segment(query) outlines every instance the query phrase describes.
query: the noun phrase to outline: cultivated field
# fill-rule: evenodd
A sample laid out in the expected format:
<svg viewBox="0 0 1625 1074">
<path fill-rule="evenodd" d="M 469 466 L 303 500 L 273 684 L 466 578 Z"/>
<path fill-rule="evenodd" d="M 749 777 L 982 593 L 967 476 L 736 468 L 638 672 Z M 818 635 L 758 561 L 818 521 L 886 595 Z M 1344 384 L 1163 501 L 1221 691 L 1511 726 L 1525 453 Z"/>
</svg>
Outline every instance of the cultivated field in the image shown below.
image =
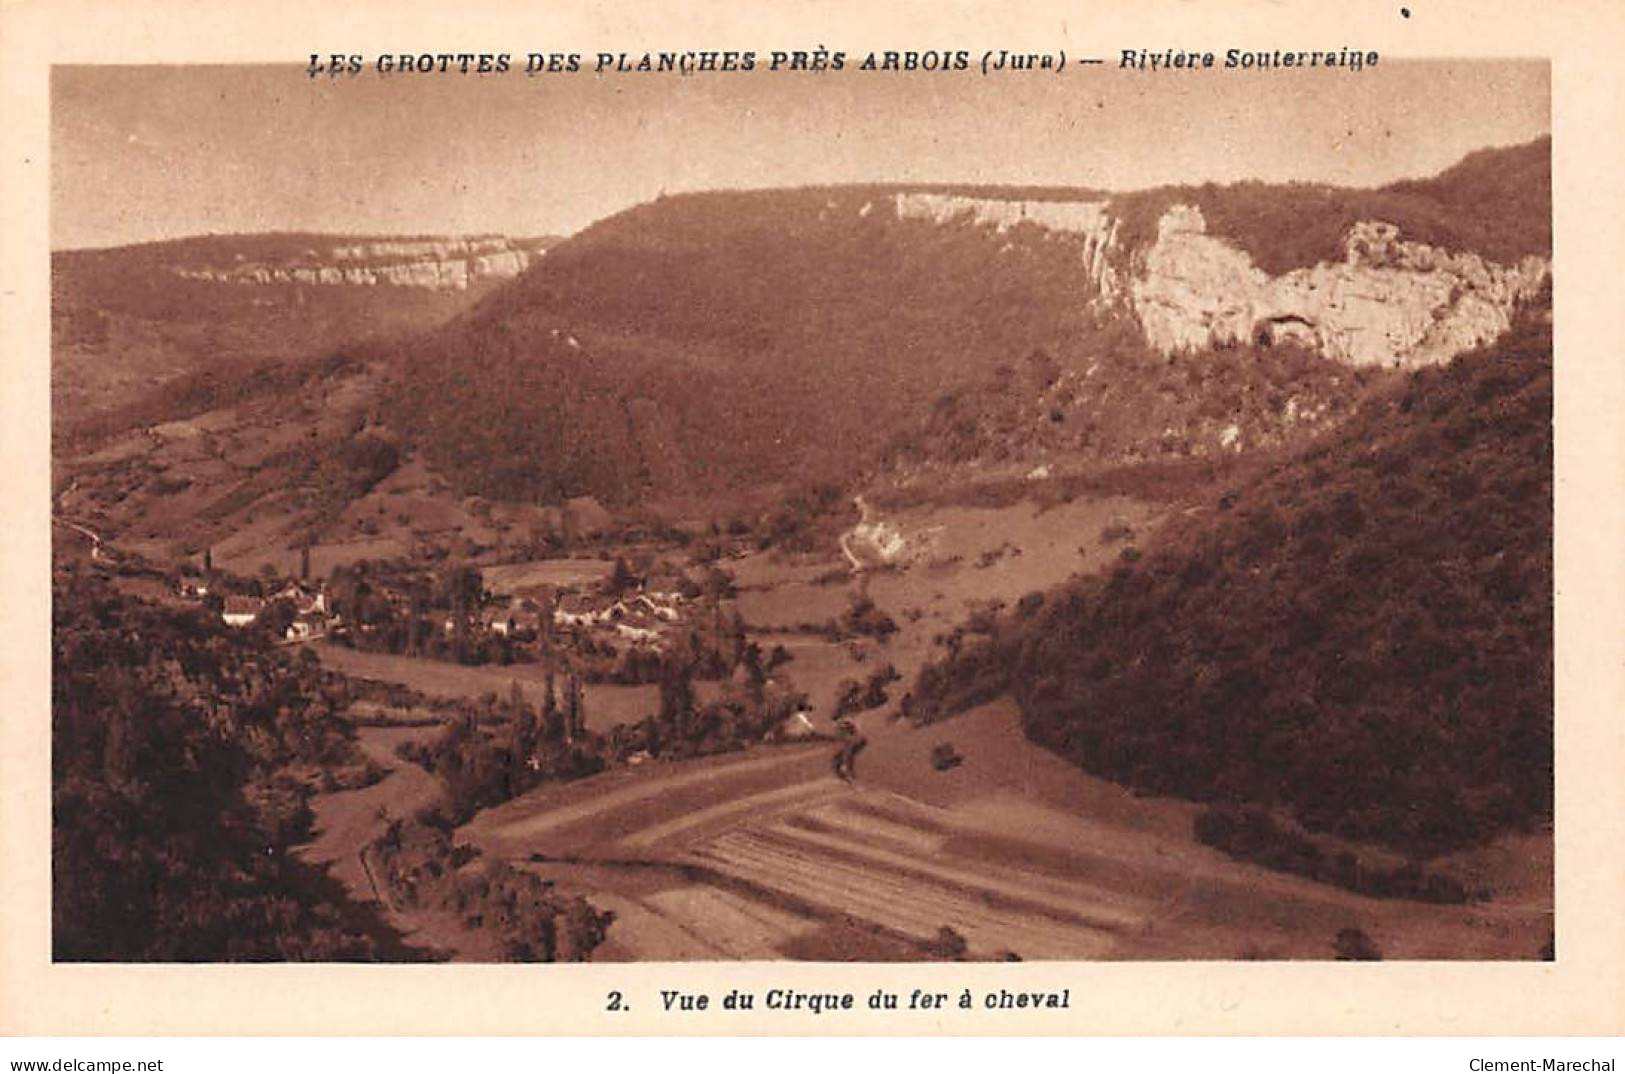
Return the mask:
<svg viewBox="0 0 1625 1074">
<path fill-rule="evenodd" d="M 564 587 L 590 587 L 608 578 L 612 572 L 613 562 L 601 559 L 563 558 L 500 564 L 482 567 L 482 574 L 486 587 L 494 593 L 514 594 L 545 586 Z"/>
<path fill-rule="evenodd" d="M 1002 702 L 925 730 L 874 723 L 853 784 L 830 775 L 830 747 L 781 747 L 691 762 L 647 765 L 537 792 L 478 816 L 460 835 L 475 846 L 578 890 L 618 914 L 602 957 L 636 959 L 929 958 L 944 926 L 965 938 L 968 957 L 1033 959 L 1330 958 L 1338 929 L 1361 927 L 1390 958 L 1526 957 L 1539 948 L 1551 920 L 1537 906 L 1512 898 L 1478 906 L 1441 907 L 1366 898 L 1231 861 L 1190 838 L 1190 804 L 1134 798 L 1025 743 L 1010 707 Z M 965 765 L 944 774 L 929 766 L 930 747 L 946 738 L 966 755 Z"/>
<path fill-rule="evenodd" d="M 508 697 L 515 681 L 533 705 L 540 702 L 549 669 L 541 664 L 483 665 L 473 666 L 385 653 L 362 652 L 342 646 L 318 642 L 313 645 L 325 665 L 350 676 L 404 685 L 432 697 L 477 699 L 491 693 L 503 698 Z M 590 730 L 605 732 L 618 724 L 635 722 L 658 711 L 658 688 L 654 686 L 588 685 L 583 685 L 586 723 Z M 565 679 L 556 675 L 556 689 L 562 693 Z"/>
</svg>

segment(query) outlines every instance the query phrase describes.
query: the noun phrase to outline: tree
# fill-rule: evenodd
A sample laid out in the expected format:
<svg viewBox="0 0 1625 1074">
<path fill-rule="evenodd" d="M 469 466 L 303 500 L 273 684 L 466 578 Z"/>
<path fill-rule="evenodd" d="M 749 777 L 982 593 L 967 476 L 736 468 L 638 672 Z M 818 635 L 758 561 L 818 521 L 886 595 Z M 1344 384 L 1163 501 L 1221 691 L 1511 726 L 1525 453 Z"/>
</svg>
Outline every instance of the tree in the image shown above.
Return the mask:
<svg viewBox="0 0 1625 1074">
<path fill-rule="evenodd" d="M 743 647 L 738 663 L 744 666 L 746 673 L 746 682 L 753 695 L 759 700 L 760 692 L 766 681 L 766 675 L 761 648 L 756 642 L 749 642 Z"/>
<path fill-rule="evenodd" d="M 408 612 L 407 648 L 410 655 L 419 655 L 423 649 L 422 624 L 426 612 L 428 600 L 425 583 L 415 578 L 410 588 Z"/>
<path fill-rule="evenodd" d="M 274 637 L 279 638 L 283 636 L 297 617 L 297 612 L 292 602 L 286 599 L 277 599 L 264 606 L 256 618 L 256 624 L 265 628 Z"/>
<path fill-rule="evenodd" d="M 746 624 L 737 606 L 733 611 L 728 630 L 728 640 L 730 645 L 729 660 L 729 668 L 730 672 L 737 667 L 744 660 L 747 649 L 748 641 Z"/>
<path fill-rule="evenodd" d="M 511 681 L 510 704 L 511 711 L 509 752 L 510 756 L 509 797 L 514 797 L 523 792 L 530 782 L 529 764 L 537 744 L 537 730 L 535 713 L 525 702 L 518 679 Z"/>
<path fill-rule="evenodd" d="M 546 586 L 536 597 L 538 612 L 537 632 L 539 645 L 543 654 L 549 653 L 552 649 L 556 631 L 555 613 L 561 594 L 556 587 Z"/>
<path fill-rule="evenodd" d="M 963 961 L 967 956 L 970 947 L 964 936 L 950 926 L 942 926 L 934 939 L 925 945 L 926 952 L 937 959 Z"/>
<path fill-rule="evenodd" d="M 710 566 L 705 573 L 701 592 L 713 602 L 733 597 L 736 593 L 735 580 L 730 573 L 716 566 Z"/>
<path fill-rule="evenodd" d="M 445 604 L 456 614 L 466 614 L 479 605 L 483 594 L 483 577 L 478 567 L 462 564 L 450 567 L 443 571 L 440 578 L 440 595 Z"/>
<path fill-rule="evenodd" d="M 695 705 L 690 666 L 674 659 L 668 663 L 660 682 L 660 721 L 672 727 L 681 735 L 688 729 Z"/>
<path fill-rule="evenodd" d="M 573 743 L 584 729 L 584 701 L 582 685 L 577 675 L 572 671 L 567 680 L 566 689 L 565 731 L 566 742 Z"/>
<path fill-rule="evenodd" d="M 549 742 L 558 742 L 565 738 L 565 728 L 561 716 L 556 694 L 554 672 L 547 672 L 541 726 L 542 733 Z"/>
<path fill-rule="evenodd" d="M 1380 961 L 1382 956 L 1375 943 L 1363 930 L 1353 927 L 1342 928 L 1337 934 L 1334 943 L 1334 950 L 1338 961 Z"/>
</svg>

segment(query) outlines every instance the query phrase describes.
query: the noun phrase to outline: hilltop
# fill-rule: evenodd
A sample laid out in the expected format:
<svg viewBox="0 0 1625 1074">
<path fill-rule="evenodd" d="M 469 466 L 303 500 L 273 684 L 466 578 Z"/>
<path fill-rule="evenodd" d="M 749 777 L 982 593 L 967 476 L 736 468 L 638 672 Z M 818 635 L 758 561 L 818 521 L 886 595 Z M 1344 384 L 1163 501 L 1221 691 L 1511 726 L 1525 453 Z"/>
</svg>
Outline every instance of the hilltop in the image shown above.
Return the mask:
<svg viewBox="0 0 1625 1074">
<path fill-rule="evenodd" d="M 1269 184 L 1258 182 L 1172 186 L 1117 196 L 1112 205 L 1124 220 L 1121 241 L 1133 247 L 1155 238 L 1157 220 L 1172 204 L 1193 204 L 1206 216 L 1210 233 L 1225 238 L 1247 253 L 1260 268 L 1274 275 L 1341 258 L 1343 238 L 1361 220 L 1379 220 L 1395 225 L 1406 238 L 1446 250 L 1473 251 L 1492 261 L 1509 264 L 1531 255 L 1550 257 L 1552 243 L 1550 136 L 1524 144 L 1476 151 L 1434 177 L 1399 181 L 1369 191 L 1309 183 Z"/>
<path fill-rule="evenodd" d="M 1500 336 L 1549 271 L 1548 142 L 1474 155 L 1436 178 L 1368 191 L 1248 183 L 1111 195 L 1090 191 L 870 186 L 685 194 L 640 205 L 589 227 L 463 315 L 407 346 L 389 414 L 463 490 L 488 496 L 547 499 L 586 493 L 619 500 L 815 477 L 849 479 L 895 461 L 892 445 L 910 462 L 991 461 L 976 444 L 999 440 L 1017 411 L 1066 428 L 1022 437 L 1021 457 L 1061 454 L 1105 465 L 1284 444 L 1338 420 L 1382 369 L 1427 367 Z M 1043 366 L 1047 379 L 1015 400 L 1005 398 L 1013 369 Z"/>
<path fill-rule="evenodd" d="M 1159 499 L 1152 471 L 1171 463 L 1184 487 L 1202 483 L 1238 461 L 1294 450 L 1344 421 L 1367 395 L 1502 334 L 1547 272 L 1535 203 L 1550 183 L 1547 143 L 1477 154 L 1432 180 L 1370 191 L 1319 191 L 1340 208 L 1294 229 L 1261 225 L 1247 210 L 1309 196 L 1302 188 L 1200 187 L 1122 196 L 1070 189 L 866 186 L 680 195 L 631 208 L 558 243 L 495 237 L 217 236 L 56 256 L 54 389 L 60 511 L 119 535 L 195 551 L 228 538 L 249 562 L 280 559 L 305 542 L 364 542 L 380 550 L 445 545 L 454 518 L 484 546 L 497 539 L 474 515 L 492 501 L 525 504 L 512 532 L 546 531 L 562 505 L 590 497 L 624 515 L 657 504 L 667 518 L 749 520 L 777 502 L 776 534 L 846 503 L 842 490 L 866 486 L 904 497 L 976 483 L 1113 478 L 1098 486 Z M 1317 230 L 1341 245 L 1312 255 L 1288 245 Z M 402 264 L 427 280 L 435 286 L 380 283 Z M 1488 225 L 1518 205 L 1529 227 Z M 1135 237 L 1140 218 L 1155 219 L 1155 238 Z M 389 496 L 426 493 L 409 511 Z M 367 497 L 383 482 L 389 510 Z M 1489 240 L 1493 257 L 1459 244 Z M 468 266 L 503 257 L 499 272 Z"/>
</svg>

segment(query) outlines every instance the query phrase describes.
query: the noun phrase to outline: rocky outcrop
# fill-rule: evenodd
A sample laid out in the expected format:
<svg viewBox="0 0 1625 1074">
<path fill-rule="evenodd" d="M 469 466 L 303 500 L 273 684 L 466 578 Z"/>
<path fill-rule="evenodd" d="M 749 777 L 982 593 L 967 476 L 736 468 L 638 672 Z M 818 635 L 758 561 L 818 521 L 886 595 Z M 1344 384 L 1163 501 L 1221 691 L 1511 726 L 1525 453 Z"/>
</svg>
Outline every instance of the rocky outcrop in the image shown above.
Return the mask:
<svg viewBox="0 0 1625 1074">
<path fill-rule="evenodd" d="M 442 261 L 455 258 L 465 258 L 510 249 L 509 239 L 498 236 L 481 236 L 418 240 L 380 240 L 335 247 L 330 254 L 334 259 L 344 261 L 416 260 L 431 260 Z"/>
<path fill-rule="evenodd" d="M 1076 201 L 993 199 L 933 193 L 900 193 L 893 197 L 898 219 L 925 219 L 939 224 L 958 223 L 990 227 L 999 234 L 1027 224 L 1048 235 L 1063 236 L 1081 242 L 1080 257 L 1084 267 L 1084 282 L 1095 296 L 1111 300 L 1118 293 L 1116 273 L 1107 255 L 1116 242 L 1119 221 L 1108 212 L 1108 201 Z"/>
<path fill-rule="evenodd" d="M 1323 263 L 1272 277 L 1255 266 L 1250 256 L 1225 240 L 1208 235 L 1202 213 L 1192 206 L 1173 206 L 1160 218 L 1156 243 L 1138 254 L 1130 289 L 1131 303 L 1151 346 L 1166 354 L 1245 342 L 1272 344 L 1291 341 L 1345 364 L 1419 366 L 1446 361 L 1465 350 L 1493 341 L 1508 329 L 1516 306 L 1536 294 L 1550 272 L 1549 261 L 1531 256 L 1514 266 L 1498 265 L 1471 253 L 1455 253 L 1400 239 L 1393 225 L 1368 221 L 1354 225 L 1346 236 L 1343 262 Z"/>
<path fill-rule="evenodd" d="M 929 193 L 904 193 L 893 198 L 898 219 L 925 219 L 941 225 L 985 227 L 1000 235 L 1028 225 L 1043 234 L 1080 242 L 1085 300 L 1131 312 L 1151 347 L 1166 355 L 1245 343 L 1297 344 L 1344 364 L 1417 366 L 1438 363 L 1498 338 L 1510 325 L 1515 308 L 1538 292 L 1551 271 L 1548 259 L 1530 256 L 1515 265 L 1496 264 L 1470 252 L 1453 252 L 1401 239 L 1395 226 L 1374 220 L 1355 224 L 1344 237 L 1345 259 L 1270 276 L 1235 244 L 1209 233 L 1201 210 L 1186 204 L 1165 209 L 1150 247 L 1124 251 L 1118 245 L 1119 221 L 1109 212 L 1109 202 L 1000 199 Z"/>
<path fill-rule="evenodd" d="M 302 257 L 279 264 L 245 261 L 226 268 L 181 266 L 174 271 L 186 278 L 214 282 L 248 284 L 300 284 L 316 286 L 392 286 L 461 291 L 481 280 L 515 278 L 545 253 L 545 243 L 514 241 L 499 236 L 416 240 L 383 240 L 334 246 L 324 251 L 306 250 Z"/>
<path fill-rule="evenodd" d="M 868 569 L 894 565 L 902 561 L 908 549 L 908 543 L 893 522 L 876 519 L 863 496 L 857 496 L 854 501 L 860 512 L 860 522 L 839 536 L 839 545 L 853 573 L 861 573 Z"/>
</svg>

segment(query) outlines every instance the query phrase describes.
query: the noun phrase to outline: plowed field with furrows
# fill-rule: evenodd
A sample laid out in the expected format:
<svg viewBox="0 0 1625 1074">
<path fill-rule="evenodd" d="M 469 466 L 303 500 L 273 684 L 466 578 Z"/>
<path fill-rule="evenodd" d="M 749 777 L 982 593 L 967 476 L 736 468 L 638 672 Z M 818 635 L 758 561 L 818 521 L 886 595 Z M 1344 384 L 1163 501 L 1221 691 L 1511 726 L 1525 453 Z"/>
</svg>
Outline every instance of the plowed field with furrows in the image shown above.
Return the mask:
<svg viewBox="0 0 1625 1074">
<path fill-rule="evenodd" d="M 958 832 L 949 812 L 811 772 L 803 757 L 771 756 L 668 774 L 576 801 L 558 801 L 537 815 L 495 812 L 475 822 L 469 834 L 531 868 L 595 889 L 594 900 L 618 914 L 612 936 L 632 957 L 673 959 L 774 958 L 791 954 L 790 945 L 811 935 L 860 937 L 906 950 L 937 942 L 944 927 L 963 936 L 972 957 L 1100 958 L 1114 946 L 1118 935 L 1141 924 L 1140 901 L 1078 880 L 977 860 L 948 847 Z M 645 812 L 653 788 L 662 787 L 664 810 Z M 684 810 L 671 810 L 672 794 L 684 799 Z M 592 830 L 600 834 L 594 846 L 582 837 Z"/>
<path fill-rule="evenodd" d="M 869 740 L 851 784 L 831 775 L 832 742 L 760 747 L 741 753 L 629 766 L 568 784 L 548 786 L 478 815 L 458 835 L 485 855 L 531 871 L 616 913 L 600 961 L 742 960 L 891 961 L 948 957 L 1048 959 L 1328 958 L 1339 928 L 1361 927 L 1398 958 L 1476 957 L 1490 952 L 1533 950 L 1548 919 L 1516 898 L 1521 888 L 1508 885 L 1494 902 L 1452 907 L 1373 899 L 1226 858 L 1191 838 L 1191 803 L 1137 797 L 1085 774 L 1023 741 L 1012 705 L 999 701 L 925 730 L 869 719 L 862 730 Z M 930 763 L 931 743 L 950 734 L 967 759 L 948 773 Z"/>
</svg>

